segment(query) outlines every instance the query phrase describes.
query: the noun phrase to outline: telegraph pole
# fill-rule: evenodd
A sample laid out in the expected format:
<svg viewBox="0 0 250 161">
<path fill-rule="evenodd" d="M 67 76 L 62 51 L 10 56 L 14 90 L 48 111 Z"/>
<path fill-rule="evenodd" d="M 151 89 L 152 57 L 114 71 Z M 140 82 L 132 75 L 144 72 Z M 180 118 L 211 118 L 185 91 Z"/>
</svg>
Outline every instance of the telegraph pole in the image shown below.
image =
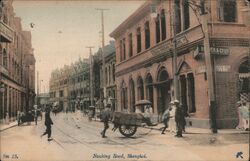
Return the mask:
<svg viewBox="0 0 250 161">
<path fill-rule="evenodd" d="M 39 71 L 37 71 L 37 98 L 36 96 L 37 100 L 36 98 L 37 102 L 36 104 L 38 105 L 39 97 L 38 99 L 39 91 Z"/>
<path fill-rule="evenodd" d="M 102 77 L 103 81 L 102 79 L 103 85 L 103 94 L 105 100 L 106 98 L 106 82 L 105 67 L 105 63 L 104 48 L 105 44 L 104 25 L 104 13 L 102 13 L 106 10 L 108 10 L 110 9 L 98 8 L 95 10 L 101 11 L 101 19 L 102 29 L 101 34 L 102 32 L 102 64 L 103 78 Z"/>
<path fill-rule="evenodd" d="M 89 106 L 94 106 L 93 99 L 94 98 L 93 91 L 93 63 L 92 59 L 93 61 L 92 54 L 92 48 L 95 48 L 93 46 L 89 46 L 85 48 L 89 48 L 90 52 L 89 54 L 90 68 L 90 97 L 91 105 Z"/>
<path fill-rule="evenodd" d="M 213 74 L 212 63 L 211 59 L 210 46 L 208 30 L 207 12 L 205 10 L 205 1 L 203 0 L 200 1 L 201 5 L 201 11 L 202 27 L 204 34 L 204 51 L 205 57 L 206 71 L 208 83 L 209 102 L 209 111 L 210 123 L 211 129 L 213 133 L 217 133 L 216 116 L 216 103 L 215 96 L 214 83 Z"/>
</svg>

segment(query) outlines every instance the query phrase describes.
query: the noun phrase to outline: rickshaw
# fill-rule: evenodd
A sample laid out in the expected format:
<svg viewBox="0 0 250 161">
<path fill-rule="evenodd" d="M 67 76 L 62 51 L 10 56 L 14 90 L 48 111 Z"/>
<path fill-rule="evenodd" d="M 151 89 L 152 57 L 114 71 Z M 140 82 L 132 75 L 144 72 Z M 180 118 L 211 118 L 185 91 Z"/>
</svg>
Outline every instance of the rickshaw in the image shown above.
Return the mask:
<svg viewBox="0 0 250 161">
<path fill-rule="evenodd" d="M 135 113 L 117 112 L 113 112 L 112 117 L 112 121 L 114 125 L 113 131 L 114 131 L 118 128 L 120 133 L 124 136 L 127 137 L 132 137 L 136 132 L 138 127 L 152 126 L 156 126 L 158 124 L 151 121 L 152 114 L 151 116 L 146 116 L 144 113 L 140 112 Z M 150 101 L 146 100 L 141 100 L 136 102 L 135 106 L 138 110 L 139 107 L 144 107 L 148 105 L 150 105 L 151 107 L 152 103 Z"/>
</svg>

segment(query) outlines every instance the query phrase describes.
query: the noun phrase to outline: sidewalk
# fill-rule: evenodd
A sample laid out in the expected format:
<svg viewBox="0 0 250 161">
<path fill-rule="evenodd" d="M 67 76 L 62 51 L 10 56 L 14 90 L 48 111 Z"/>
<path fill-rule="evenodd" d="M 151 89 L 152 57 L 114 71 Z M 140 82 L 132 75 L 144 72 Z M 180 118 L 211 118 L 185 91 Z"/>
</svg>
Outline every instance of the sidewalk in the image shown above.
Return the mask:
<svg viewBox="0 0 250 161">
<path fill-rule="evenodd" d="M 1 132 L 10 128 L 17 126 L 17 121 L 13 121 L 15 122 L 10 122 L 9 124 L 3 123 L 0 124 L 0 132 Z"/>
<path fill-rule="evenodd" d="M 186 132 L 182 133 L 185 134 L 212 134 L 211 130 L 209 129 L 199 128 L 188 126 L 185 127 Z M 249 134 L 250 132 L 250 131 L 247 131 L 239 129 L 218 129 L 218 134 Z M 158 125 L 154 126 L 145 126 L 140 128 L 145 128 L 154 130 L 158 130 L 161 131 L 161 128 L 164 127 L 163 123 L 158 123 Z M 100 122 L 100 119 L 99 118 L 95 118 L 91 120 L 94 121 Z M 167 128 L 166 130 L 168 130 Z"/>
</svg>

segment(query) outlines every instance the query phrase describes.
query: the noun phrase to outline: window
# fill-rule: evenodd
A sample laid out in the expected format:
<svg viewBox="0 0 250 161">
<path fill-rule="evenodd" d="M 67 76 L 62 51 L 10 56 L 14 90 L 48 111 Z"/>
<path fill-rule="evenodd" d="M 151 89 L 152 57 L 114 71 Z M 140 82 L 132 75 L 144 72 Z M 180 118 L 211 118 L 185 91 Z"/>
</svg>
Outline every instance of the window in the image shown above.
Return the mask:
<svg viewBox="0 0 250 161">
<path fill-rule="evenodd" d="M 113 73 L 113 82 L 115 82 L 115 64 L 113 64 L 113 69 L 112 67 Z"/>
<path fill-rule="evenodd" d="M 165 13 L 164 8 L 161 12 L 161 30 L 162 40 L 165 40 L 166 38 L 166 26 Z"/>
<path fill-rule="evenodd" d="M 64 90 L 60 90 L 60 97 L 63 97 L 64 96 L 63 91 Z"/>
<path fill-rule="evenodd" d="M 132 37 L 132 33 L 130 33 L 129 36 L 128 40 L 129 42 L 129 57 L 132 57 L 133 55 L 133 48 Z"/>
<path fill-rule="evenodd" d="M 123 56 L 122 51 L 123 53 L 122 46 L 122 40 L 120 40 L 120 46 L 119 44 L 120 48 L 119 46 L 120 50 L 120 62 L 124 61 L 123 60 Z"/>
<path fill-rule="evenodd" d="M 124 37 L 122 44 L 124 45 L 122 45 L 123 51 L 123 60 L 126 60 L 126 46 L 125 42 L 126 42 Z"/>
<path fill-rule="evenodd" d="M 155 22 L 156 28 L 156 43 L 159 43 L 160 41 L 160 21 L 159 14 L 158 14 Z"/>
<path fill-rule="evenodd" d="M 137 53 L 140 53 L 141 51 L 141 31 L 140 27 L 138 28 L 137 29 Z"/>
<path fill-rule="evenodd" d="M 7 61 L 8 58 L 7 53 L 5 48 L 3 51 L 3 65 L 6 69 L 7 67 L 7 63 L 8 59 Z"/>
<path fill-rule="evenodd" d="M 144 32 L 145 30 L 145 47 L 147 50 L 150 46 L 150 33 L 149 22 L 148 21 L 146 22 L 144 28 L 145 26 Z"/>
<path fill-rule="evenodd" d="M 183 0 L 183 11 L 184 19 L 183 24 L 184 22 L 183 26 L 184 24 L 184 30 L 188 29 L 190 26 L 190 22 L 189 7 L 188 0 Z"/>
<path fill-rule="evenodd" d="M 236 22 L 236 0 L 219 0 L 218 7 L 219 20 L 221 21 L 228 22 Z"/>
<path fill-rule="evenodd" d="M 175 27 L 174 25 L 175 32 L 176 34 L 181 32 L 181 24 L 182 26 L 181 21 L 181 11 L 180 4 L 180 0 L 175 0 L 175 25 L 174 23 Z"/>
<path fill-rule="evenodd" d="M 188 0 L 175 0 L 175 33 L 177 34 L 189 28 L 190 26 L 190 17 L 189 8 L 189 4 Z"/>
</svg>

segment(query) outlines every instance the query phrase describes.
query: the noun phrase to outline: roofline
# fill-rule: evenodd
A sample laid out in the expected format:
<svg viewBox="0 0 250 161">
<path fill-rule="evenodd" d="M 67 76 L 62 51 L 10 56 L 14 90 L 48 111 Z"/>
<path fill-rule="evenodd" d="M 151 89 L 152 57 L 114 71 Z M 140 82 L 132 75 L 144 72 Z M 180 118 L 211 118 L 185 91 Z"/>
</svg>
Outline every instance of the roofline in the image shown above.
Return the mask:
<svg viewBox="0 0 250 161">
<path fill-rule="evenodd" d="M 137 9 L 124 21 L 113 31 L 109 34 L 109 36 L 114 38 L 118 36 L 117 35 L 122 31 L 125 31 L 122 29 L 127 28 L 128 28 L 132 25 L 131 22 L 139 20 L 138 19 L 138 18 L 140 19 L 146 15 L 149 11 L 150 13 L 150 6 L 152 2 L 150 1 L 152 0 L 149 0 L 144 3 Z"/>
</svg>

